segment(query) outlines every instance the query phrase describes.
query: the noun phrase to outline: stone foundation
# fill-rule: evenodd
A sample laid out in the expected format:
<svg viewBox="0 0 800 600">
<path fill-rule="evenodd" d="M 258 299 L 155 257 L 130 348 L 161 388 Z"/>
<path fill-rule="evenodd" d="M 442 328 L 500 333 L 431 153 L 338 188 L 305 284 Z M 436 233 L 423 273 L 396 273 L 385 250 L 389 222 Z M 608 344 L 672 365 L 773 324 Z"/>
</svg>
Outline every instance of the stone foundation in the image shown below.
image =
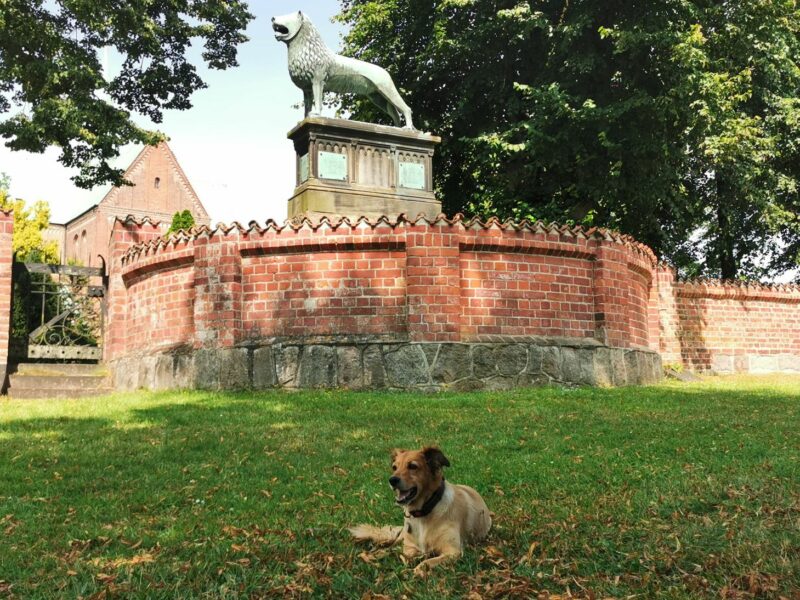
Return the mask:
<svg viewBox="0 0 800 600">
<path fill-rule="evenodd" d="M 711 356 L 710 366 L 706 371 L 719 374 L 751 373 L 756 374 L 781 373 L 800 373 L 800 356 L 787 354 L 777 355 L 740 355 L 718 353 Z"/>
<path fill-rule="evenodd" d="M 178 350 L 145 357 L 129 356 L 110 363 L 117 390 L 131 390 L 142 388 L 157 390 L 187 388 L 215 390 L 261 390 L 274 388 L 305 389 L 313 388 L 386 389 L 432 391 L 500 390 L 551 384 L 615 386 L 654 383 L 662 378 L 661 357 L 650 350 L 609 348 L 591 340 L 541 338 L 503 343 L 311 342 L 279 341 L 263 345 L 220 349 Z"/>
</svg>

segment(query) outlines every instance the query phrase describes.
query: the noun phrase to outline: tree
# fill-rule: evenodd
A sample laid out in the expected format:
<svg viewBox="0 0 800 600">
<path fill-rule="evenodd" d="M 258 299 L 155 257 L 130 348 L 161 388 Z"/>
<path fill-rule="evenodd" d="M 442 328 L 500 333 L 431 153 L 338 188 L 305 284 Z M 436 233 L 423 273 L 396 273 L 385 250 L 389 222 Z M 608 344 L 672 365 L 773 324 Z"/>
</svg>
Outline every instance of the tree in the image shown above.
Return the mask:
<svg viewBox="0 0 800 600">
<path fill-rule="evenodd" d="M 42 234 L 49 227 L 50 213 L 49 204 L 45 201 L 37 201 L 29 208 L 23 199 L 14 199 L 8 194 L 9 179 L 4 173 L 0 178 L 0 210 L 14 210 L 14 231 L 12 241 L 12 248 L 17 260 L 23 262 L 28 261 L 32 262 L 59 263 L 59 251 L 57 243 L 53 241 L 45 242 Z"/>
<path fill-rule="evenodd" d="M 240 0 L 151 0 L 119 3 L 105 0 L 2 0 L 0 7 L 0 114 L 19 111 L 0 121 L 0 134 L 11 149 L 42 153 L 50 145 L 61 147 L 60 163 L 81 170 L 73 179 L 77 186 L 89 188 L 102 183 L 123 184 L 123 171 L 109 166 L 108 161 L 119 155 L 119 147 L 129 143 L 155 144 L 165 136 L 138 126 L 130 119 L 132 110 L 160 123 L 164 109 L 190 109 L 192 92 L 207 87 L 185 56 L 190 45 L 200 39 L 204 44 L 202 59 L 212 69 L 224 69 L 236 65 L 237 46 L 248 39 L 242 32 L 253 17 Z M 121 71 L 113 77 L 103 72 L 99 55 L 108 48 L 122 57 Z"/>
<path fill-rule="evenodd" d="M 689 117 L 683 138 L 691 152 L 687 180 L 692 197 L 706 210 L 698 239 L 701 248 L 690 249 L 701 271 L 718 273 L 724 278 L 771 275 L 800 264 L 800 196 L 797 189 L 800 182 L 800 62 L 800 12 L 794 2 L 742 0 L 699 4 L 697 23 L 690 26 L 672 54 L 680 75 L 680 84 L 672 90 L 682 106 L 688 107 Z"/>
<path fill-rule="evenodd" d="M 435 170 L 437 191 L 447 211 L 534 218 L 606 226 L 632 234 L 681 268 L 684 273 L 724 276 L 767 275 L 798 260 L 797 207 L 798 164 L 799 28 L 795 2 L 774 0 L 630 2 L 626 0 L 589 0 L 581 3 L 550 0 L 344 0 L 340 20 L 352 26 L 345 38 L 345 53 L 385 65 L 405 92 L 421 126 L 443 136 Z M 380 117 L 364 101 L 350 98 L 344 104 L 358 119 Z M 762 247 L 778 238 L 782 241 L 765 258 Z"/>
<path fill-rule="evenodd" d="M 178 231 L 191 229 L 195 224 L 195 220 L 191 212 L 186 208 L 183 212 L 179 211 L 174 214 L 171 225 L 167 233 L 172 233 Z"/>
</svg>

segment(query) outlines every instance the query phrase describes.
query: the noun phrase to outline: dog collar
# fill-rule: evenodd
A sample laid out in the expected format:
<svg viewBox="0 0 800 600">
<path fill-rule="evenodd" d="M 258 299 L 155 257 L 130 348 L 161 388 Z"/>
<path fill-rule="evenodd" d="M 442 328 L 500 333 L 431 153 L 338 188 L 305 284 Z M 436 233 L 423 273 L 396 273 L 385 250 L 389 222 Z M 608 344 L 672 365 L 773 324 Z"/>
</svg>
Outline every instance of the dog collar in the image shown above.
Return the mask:
<svg viewBox="0 0 800 600">
<path fill-rule="evenodd" d="M 443 479 L 441 484 L 431 497 L 424 503 L 420 509 L 412 511 L 410 511 L 409 516 L 416 518 L 424 517 L 431 513 L 435 507 L 442 498 L 445 490 L 445 480 Z"/>
</svg>

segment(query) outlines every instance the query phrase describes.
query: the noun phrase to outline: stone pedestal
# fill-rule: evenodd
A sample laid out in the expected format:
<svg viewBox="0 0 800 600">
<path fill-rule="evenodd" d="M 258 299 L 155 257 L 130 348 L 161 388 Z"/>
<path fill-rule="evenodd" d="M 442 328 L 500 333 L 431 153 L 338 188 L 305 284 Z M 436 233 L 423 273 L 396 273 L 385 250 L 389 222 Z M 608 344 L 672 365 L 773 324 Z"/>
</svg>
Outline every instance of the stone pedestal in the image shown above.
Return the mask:
<svg viewBox="0 0 800 600">
<path fill-rule="evenodd" d="M 434 198 L 432 178 L 432 160 L 435 146 L 441 138 L 428 134 L 399 128 L 346 120 L 309 116 L 288 133 L 288 137 L 293 141 L 296 153 L 296 188 L 288 204 L 288 218 L 304 216 L 347 216 L 353 218 L 364 216 L 372 218 L 403 213 L 413 218 L 421 213 L 431 218 L 441 213 L 441 203 Z"/>
</svg>

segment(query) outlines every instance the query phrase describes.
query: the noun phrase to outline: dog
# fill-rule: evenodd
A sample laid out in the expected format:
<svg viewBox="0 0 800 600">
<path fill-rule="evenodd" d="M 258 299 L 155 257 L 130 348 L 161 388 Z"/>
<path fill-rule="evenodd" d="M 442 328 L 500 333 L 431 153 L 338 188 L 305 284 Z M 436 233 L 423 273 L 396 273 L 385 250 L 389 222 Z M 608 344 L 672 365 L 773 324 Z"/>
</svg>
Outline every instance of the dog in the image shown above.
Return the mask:
<svg viewBox="0 0 800 600">
<path fill-rule="evenodd" d="M 492 523 L 491 515 L 486 504 L 479 494 L 470 486 L 451 484 L 444 479 L 443 468 L 451 465 L 439 447 L 427 447 L 420 450 L 392 450 L 392 475 L 389 479 L 389 483 L 395 494 L 395 502 L 404 509 L 405 519 L 402 527 L 361 525 L 351 528 L 350 532 L 357 541 L 370 541 L 383 545 L 394 545 L 402 540 L 404 557 L 428 556 L 414 570 L 414 575 L 423 576 L 434 566 L 454 560 L 461 556 L 465 544 L 481 541 L 486 538 Z"/>
<path fill-rule="evenodd" d="M 380 109 L 388 114 L 397 126 L 401 125 L 400 115 L 404 118 L 406 128 L 413 130 L 412 111 L 400 95 L 387 71 L 379 66 L 352 58 L 336 54 L 326 47 L 320 34 L 307 15 L 299 11 L 287 15 L 272 17 L 272 24 L 276 40 L 287 44 L 290 78 L 304 93 L 305 116 L 321 115 L 323 107 L 323 95 L 325 90 L 341 94 L 351 93 L 365 95 Z"/>
</svg>

